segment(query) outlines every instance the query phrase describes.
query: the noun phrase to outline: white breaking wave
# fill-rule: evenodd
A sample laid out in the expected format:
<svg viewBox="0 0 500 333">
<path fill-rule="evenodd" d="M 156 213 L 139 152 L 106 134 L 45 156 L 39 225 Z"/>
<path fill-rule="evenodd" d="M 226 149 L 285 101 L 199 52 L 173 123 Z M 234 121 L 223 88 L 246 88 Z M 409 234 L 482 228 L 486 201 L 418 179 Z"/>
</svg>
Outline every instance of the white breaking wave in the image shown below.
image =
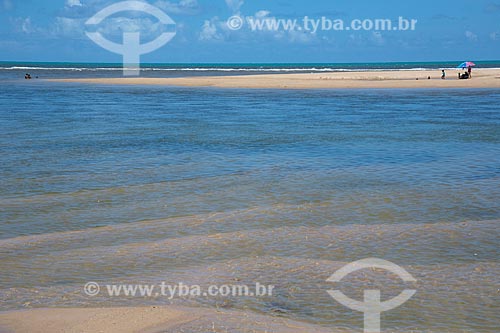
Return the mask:
<svg viewBox="0 0 500 333">
<path fill-rule="evenodd" d="M 177 72 L 362 72 L 395 71 L 415 71 L 440 70 L 437 68 L 363 68 L 330 68 L 332 67 L 318 68 L 314 67 L 308 68 L 247 68 L 244 67 L 240 68 L 236 67 L 232 68 L 216 67 L 174 67 L 170 68 L 152 67 L 142 67 L 140 71 L 154 71 Z M 0 70 L 18 70 L 33 71 L 37 70 L 44 71 L 66 71 L 87 72 L 110 71 L 122 71 L 125 69 L 121 67 L 40 67 L 18 66 L 13 66 L 11 67 L 0 67 Z M 457 68 L 443 68 L 441 69 L 452 70 Z M 500 69 L 500 68 L 487 68 L 490 69 Z"/>
<path fill-rule="evenodd" d="M 190 72 L 193 71 L 238 72 L 293 72 L 314 71 L 318 72 L 339 71 L 351 71 L 351 69 L 321 68 L 239 68 L 203 67 L 190 67 L 168 68 L 142 67 L 142 71 L 186 71 Z M 66 71 L 122 71 L 123 67 L 83 67 L 79 68 L 71 67 L 26 67 L 15 66 L 9 67 L 0 68 L 0 70 L 50 70 L 57 71 L 55 70 Z"/>
</svg>

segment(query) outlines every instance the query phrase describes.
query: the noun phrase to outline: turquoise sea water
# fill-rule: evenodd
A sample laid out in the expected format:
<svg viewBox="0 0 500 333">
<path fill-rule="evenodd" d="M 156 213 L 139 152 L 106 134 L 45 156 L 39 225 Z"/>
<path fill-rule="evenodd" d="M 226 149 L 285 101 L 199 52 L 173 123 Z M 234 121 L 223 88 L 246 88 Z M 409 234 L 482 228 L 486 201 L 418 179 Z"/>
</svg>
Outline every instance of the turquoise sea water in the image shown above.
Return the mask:
<svg viewBox="0 0 500 333">
<path fill-rule="evenodd" d="M 109 306 L 175 304 L 229 308 L 291 318 L 329 327 L 361 330 L 362 315 L 339 305 L 325 292 L 333 287 L 324 281 L 345 263 L 372 256 L 392 261 L 404 267 L 417 278 L 417 295 L 408 303 L 384 316 L 383 326 L 389 331 L 498 332 L 500 185 L 500 93 L 497 89 L 457 90 L 332 90 L 302 91 L 82 85 L 19 80 L 12 76 L 13 70 L 0 70 L 0 222 L 0 294 L 2 310 L 36 307 Z M 81 288 L 88 280 L 103 283 L 155 283 L 163 281 L 208 285 L 235 281 L 276 284 L 276 296 L 263 299 L 186 299 L 85 297 Z M 363 280 L 353 278 L 344 285 L 348 293 L 362 300 Z M 391 282 L 383 286 L 388 294 L 403 290 L 399 281 L 386 276 Z M 46 70 L 50 77 L 59 73 Z"/>
</svg>

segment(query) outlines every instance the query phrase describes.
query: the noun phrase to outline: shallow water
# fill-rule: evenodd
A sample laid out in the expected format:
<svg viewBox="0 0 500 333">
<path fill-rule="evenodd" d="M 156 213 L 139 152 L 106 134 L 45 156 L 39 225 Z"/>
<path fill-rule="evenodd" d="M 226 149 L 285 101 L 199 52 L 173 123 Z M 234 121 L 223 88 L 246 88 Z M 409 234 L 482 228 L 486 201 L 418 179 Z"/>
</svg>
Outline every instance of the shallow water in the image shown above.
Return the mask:
<svg viewBox="0 0 500 333">
<path fill-rule="evenodd" d="M 334 286 L 324 281 L 345 263 L 368 257 L 380 257 L 405 267 L 417 280 L 417 294 L 408 303 L 383 315 L 383 328 L 389 331 L 498 332 L 499 293 L 500 141 L 499 90 L 413 90 L 255 91 L 158 87 L 121 87 L 15 81 L 0 85 L 0 222 L 0 290 L 2 311 L 28 307 L 175 304 L 229 308 L 292 318 L 330 327 L 361 330 L 363 316 L 338 304 L 325 292 Z M 180 299 L 85 296 L 81 289 L 88 280 L 103 283 L 182 283 L 202 285 L 257 282 L 276 285 L 275 296 L 264 298 L 200 298 Z M 393 276 L 356 273 L 339 287 L 360 300 L 367 284 L 380 287 L 387 299 L 399 293 L 406 286 Z"/>
</svg>

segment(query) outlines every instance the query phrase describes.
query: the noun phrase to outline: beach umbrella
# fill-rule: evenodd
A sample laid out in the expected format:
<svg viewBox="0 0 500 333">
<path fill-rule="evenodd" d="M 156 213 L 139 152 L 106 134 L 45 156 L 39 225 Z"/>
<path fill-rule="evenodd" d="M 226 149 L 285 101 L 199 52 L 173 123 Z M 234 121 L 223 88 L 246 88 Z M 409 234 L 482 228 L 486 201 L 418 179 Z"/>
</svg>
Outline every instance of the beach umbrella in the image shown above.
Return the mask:
<svg viewBox="0 0 500 333">
<path fill-rule="evenodd" d="M 476 64 L 470 61 L 466 61 L 468 62 L 464 62 L 457 67 L 457 68 L 461 68 L 464 69 L 469 67 L 473 67 L 477 65 Z"/>
</svg>

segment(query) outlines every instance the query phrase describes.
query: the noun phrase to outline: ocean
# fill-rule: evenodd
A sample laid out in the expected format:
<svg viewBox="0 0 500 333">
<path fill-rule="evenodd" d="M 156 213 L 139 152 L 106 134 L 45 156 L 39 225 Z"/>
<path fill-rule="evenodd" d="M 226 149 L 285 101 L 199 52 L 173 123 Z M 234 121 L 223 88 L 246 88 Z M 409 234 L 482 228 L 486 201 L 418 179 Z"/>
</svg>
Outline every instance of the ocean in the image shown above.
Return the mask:
<svg viewBox="0 0 500 333">
<path fill-rule="evenodd" d="M 344 72 L 363 71 L 412 70 L 416 71 L 427 70 L 436 70 L 439 76 L 441 69 L 453 70 L 464 61 L 448 61 L 446 62 L 400 62 L 378 63 L 353 63 L 327 64 L 323 63 L 315 64 L 141 64 L 141 77 L 169 77 L 237 75 L 260 74 L 303 73 Z M 122 77 L 122 64 L 92 63 L 32 63 L 0 62 L 0 79 L 5 80 L 23 78 L 27 71 L 33 77 L 49 79 L 54 78 L 73 78 Z M 476 61 L 477 68 L 500 68 L 500 61 Z"/>
<path fill-rule="evenodd" d="M 331 328 L 362 330 L 363 315 L 340 305 L 326 291 L 337 288 L 360 301 L 367 285 L 380 287 L 384 300 L 396 295 L 408 286 L 418 291 L 406 304 L 382 315 L 382 327 L 389 332 L 499 332 L 500 234 L 500 93 L 499 89 L 331 90 L 262 90 L 94 85 L 47 82 L 44 78 L 109 76 L 111 71 L 121 74 L 115 65 L 0 63 L 0 310 L 46 307 L 84 307 L 162 305 L 168 304 L 230 309 L 294 319 Z M 275 294 L 267 297 L 146 297 L 85 295 L 82 288 L 89 280 L 102 284 L 135 284 L 180 283 L 205 286 L 238 283 L 275 285 Z M 146 66 L 145 76 L 258 73 L 301 71 L 378 69 L 384 65 L 343 65 L 234 65 Z M 387 273 L 376 276 L 354 273 L 337 285 L 326 281 L 340 266 L 365 258 L 382 258 L 405 268 L 418 282 L 408 284 Z M 448 64 L 400 64 L 405 68 L 439 68 Z M 41 79 L 24 81 L 25 71 Z"/>
</svg>

